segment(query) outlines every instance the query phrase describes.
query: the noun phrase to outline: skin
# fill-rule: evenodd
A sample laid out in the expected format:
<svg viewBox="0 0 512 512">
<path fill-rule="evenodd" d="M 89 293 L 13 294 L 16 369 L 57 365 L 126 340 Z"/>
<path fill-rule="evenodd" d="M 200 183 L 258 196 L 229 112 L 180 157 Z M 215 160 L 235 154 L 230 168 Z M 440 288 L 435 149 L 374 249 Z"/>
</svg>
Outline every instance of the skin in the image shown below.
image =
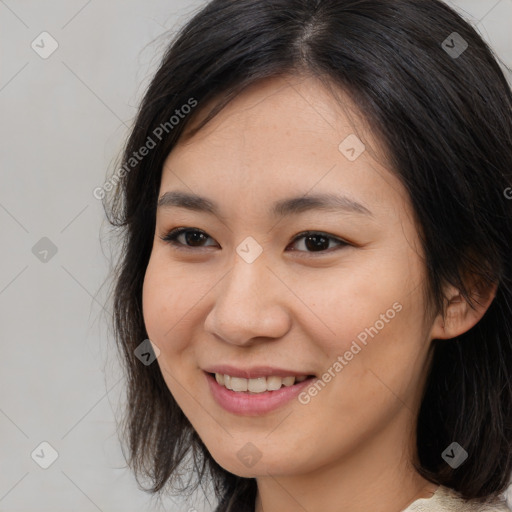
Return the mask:
<svg viewBox="0 0 512 512">
<path fill-rule="evenodd" d="M 419 476 L 410 464 L 416 457 L 414 427 L 434 338 L 448 339 L 468 330 L 480 319 L 494 296 L 488 295 L 478 310 L 471 310 L 454 288 L 445 289 L 449 302 L 447 316 L 428 315 L 424 298 L 425 266 L 409 199 L 401 183 L 385 166 L 385 155 L 344 93 L 339 92 L 342 106 L 315 78 L 294 76 L 268 79 L 248 88 L 190 140 L 179 143 L 167 158 L 163 170 L 159 195 L 172 190 L 197 193 L 219 204 L 221 216 L 174 207 L 157 209 L 154 244 L 144 280 L 143 313 L 149 338 L 161 351 L 157 360 L 167 386 L 217 462 L 231 473 L 258 479 L 257 512 L 297 511 L 398 512 L 419 497 L 430 497 L 437 487 Z M 307 405 L 295 399 L 277 410 L 260 416 L 242 416 L 225 411 L 213 399 L 201 368 L 214 364 L 278 366 L 321 376 L 366 328 L 372 327 L 395 302 L 403 307 Z M 373 215 L 313 210 L 278 219 L 266 214 L 274 200 L 323 192 L 342 193 L 364 205 Z M 206 232 L 205 241 L 179 250 L 161 239 L 170 229 L 183 226 Z M 307 248 L 304 238 L 292 241 L 303 230 L 319 231 L 335 238 L 322 253 Z M 339 143 L 355 132 L 368 148 L 352 163 L 338 150 Z M 250 265 L 236 253 L 237 246 L 250 235 L 264 250 Z M 236 453 L 250 441 L 262 457 L 253 467 L 246 467 Z M 351 245 L 337 245 L 337 237 Z M 184 234 L 177 240 L 187 244 Z"/>
</svg>

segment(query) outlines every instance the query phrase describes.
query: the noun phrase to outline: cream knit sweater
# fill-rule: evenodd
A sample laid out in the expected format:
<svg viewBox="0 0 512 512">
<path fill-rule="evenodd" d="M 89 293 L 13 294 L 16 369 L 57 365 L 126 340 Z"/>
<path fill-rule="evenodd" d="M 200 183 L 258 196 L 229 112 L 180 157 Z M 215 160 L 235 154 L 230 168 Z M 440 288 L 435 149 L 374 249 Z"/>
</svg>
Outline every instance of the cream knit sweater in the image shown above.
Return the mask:
<svg viewBox="0 0 512 512">
<path fill-rule="evenodd" d="M 439 486 L 433 495 L 429 498 L 422 498 L 415 501 L 401 512 L 511 512 L 507 505 L 505 500 L 498 502 L 483 504 L 465 500 L 453 490 L 443 486 Z"/>
</svg>

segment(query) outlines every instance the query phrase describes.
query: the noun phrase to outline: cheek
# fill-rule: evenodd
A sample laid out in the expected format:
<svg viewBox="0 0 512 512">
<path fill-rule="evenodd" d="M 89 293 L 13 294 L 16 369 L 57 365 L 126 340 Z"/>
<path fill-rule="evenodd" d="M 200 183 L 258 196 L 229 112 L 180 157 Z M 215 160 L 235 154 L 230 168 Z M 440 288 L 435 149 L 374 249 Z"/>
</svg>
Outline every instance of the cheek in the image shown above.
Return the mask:
<svg viewBox="0 0 512 512">
<path fill-rule="evenodd" d="M 162 282 L 156 279 L 158 272 L 153 257 L 151 257 L 144 278 L 142 294 L 142 308 L 144 321 L 149 338 L 155 341 L 161 338 L 163 328 L 163 324 L 162 320 L 165 318 L 164 314 L 166 307 L 164 292 L 164 288 Z"/>
<path fill-rule="evenodd" d="M 422 275 L 421 266 L 404 253 L 381 258 L 377 261 L 368 261 L 368 265 L 350 266 L 350 271 L 342 269 L 324 286 L 302 285 L 302 296 L 308 297 L 313 310 L 323 322 L 316 321 L 319 325 L 326 324 L 313 338 L 326 355 L 326 369 L 338 375 L 342 372 L 353 381 L 362 384 L 355 393 L 361 399 L 371 398 L 371 394 L 380 388 L 378 380 L 372 372 L 384 379 L 398 393 L 405 392 L 421 371 L 422 353 L 427 347 L 423 325 L 423 298 L 421 289 Z M 333 390 L 342 384 L 343 379 L 335 379 Z M 331 286 L 336 281 L 340 286 Z M 343 360 L 339 361 L 337 356 L 342 356 Z"/>
<path fill-rule="evenodd" d="M 166 265 L 158 253 L 152 253 L 145 275 L 142 293 L 142 303 L 143 317 L 148 337 L 157 344 L 161 351 L 175 351 L 183 348 L 179 341 L 185 338 L 179 335 L 179 319 L 184 316 L 188 302 L 186 288 L 175 271 L 171 271 L 170 265 Z"/>
<path fill-rule="evenodd" d="M 392 325 L 401 323 L 403 303 L 408 292 L 406 288 L 408 279 L 407 270 L 402 267 L 398 273 L 393 265 L 387 266 L 381 259 L 378 263 L 369 262 L 361 266 L 347 264 L 343 268 L 323 270 L 323 276 L 317 271 L 316 275 L 302 276 L 294 281 L 288 281 L 291 287 L 303 300 L 302 313 L 294 315 L 295 320 L 302 324 L 304 331 L 311 333 L 312 339 L 321 344 L 325 352 L 333 354 L 341 354 L 350 348 L 352 341 L 358 339 L 363 343 L 367 339 L 371 339 L 369 331 L 374 334 L 376 329 L 379 333 L 389 332 Z"/>
<path fill-rule="evenodd" d="M 187 289 L 177 273 L 157 251 L 151 257 L 145 275 L 142 293 L 142 303 L 143 317 L 148 337 L 160 349 L 160 355 L 156 361 L 161 369 L 162 375 L 169 390 L 182 410 L 189 412 L 194 403 L 186 389 L 191 389 L 190 372 L 186 371 L 194 362 L 194 355 L 192 351 L 185 332 L 189 318 L 186 313 L 190 311 L 189 300 L 193 297 L 187 297 Z"/>
</svg>

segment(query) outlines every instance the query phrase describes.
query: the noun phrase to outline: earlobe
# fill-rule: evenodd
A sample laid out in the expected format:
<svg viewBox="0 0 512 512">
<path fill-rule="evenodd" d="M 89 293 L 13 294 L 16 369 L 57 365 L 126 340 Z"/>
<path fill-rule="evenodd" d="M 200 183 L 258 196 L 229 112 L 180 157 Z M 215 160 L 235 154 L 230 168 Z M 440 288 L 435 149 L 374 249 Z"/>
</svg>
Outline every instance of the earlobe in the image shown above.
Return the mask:
<svg viewBox="0 0 512 512">
<path fill-rule="evenodd" d="M 474 287 L 471 296 L 473 308 L 463 296 L 458 289 L 452 286 L 448 287 L 445 294 L 446 302 L 444 314 L 440 311 L 434 320 L 431 331 L 431 339 L 449 339 L 454 338 L 466 332 L 479 322 L 491 304 L 496 294 L 497 288 L 497 284 L 491 284 L 485 287 L 478 285 Z"/>
</svg>

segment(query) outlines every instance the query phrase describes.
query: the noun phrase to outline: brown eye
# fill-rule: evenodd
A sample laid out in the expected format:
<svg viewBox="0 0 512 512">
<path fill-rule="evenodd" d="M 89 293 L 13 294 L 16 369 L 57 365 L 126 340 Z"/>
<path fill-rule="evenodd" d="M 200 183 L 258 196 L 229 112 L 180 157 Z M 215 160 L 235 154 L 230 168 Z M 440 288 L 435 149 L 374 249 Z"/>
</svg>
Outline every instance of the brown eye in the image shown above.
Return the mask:
<svg viewBox="0 0 512 512">
<path fill-rule="evenodd" d="M 337 247 L 341 247 L 350 245 L 349 243 L 336 237 L 320 232 L 308 231 L 303 232 L 296 236 L 292 242 L 293 245 L 300 241 L 299 248 L 291 249 L 293 251 L 312 253 L 332 252 L 329 250 Z M 164 241 L 170 243 L 178 249 L 189 249 L 207 247 L 216 244 L 204 244 L 209 239 L 213 240 L 204 231 L 194 228 L 179 227 L 171 230 L 164 236 L 159 237 Z"/>
<path fill-rule="evenodd" d="M 204 242 L 210 238 L 204 231 L 194 228 L 189 228 L 179 227 L 181 228 L 176 228 L 170 231 L 164 236 L 160 238 L 164 241 L 172 244 L 179 248 L 182 246 L 185 248 L 190 247 L 205 247 Z"/>
<path fill-rule="evenodd" d="M 294 238 L 293 243 L 295 243 L 300 240 L 304 239 L 303 243 L 299 244 L 302 249 L 292 249 L 295 250 L 299 250 L 302 252 L 325 252 L 333 246 L 329 247 L 330 243 L 333 242 L 339 247 L 349 245 L 348 243 L 336 237 L 331 236 L 321 232 L 310 231 L 301 233 Z"/>
</svg>

